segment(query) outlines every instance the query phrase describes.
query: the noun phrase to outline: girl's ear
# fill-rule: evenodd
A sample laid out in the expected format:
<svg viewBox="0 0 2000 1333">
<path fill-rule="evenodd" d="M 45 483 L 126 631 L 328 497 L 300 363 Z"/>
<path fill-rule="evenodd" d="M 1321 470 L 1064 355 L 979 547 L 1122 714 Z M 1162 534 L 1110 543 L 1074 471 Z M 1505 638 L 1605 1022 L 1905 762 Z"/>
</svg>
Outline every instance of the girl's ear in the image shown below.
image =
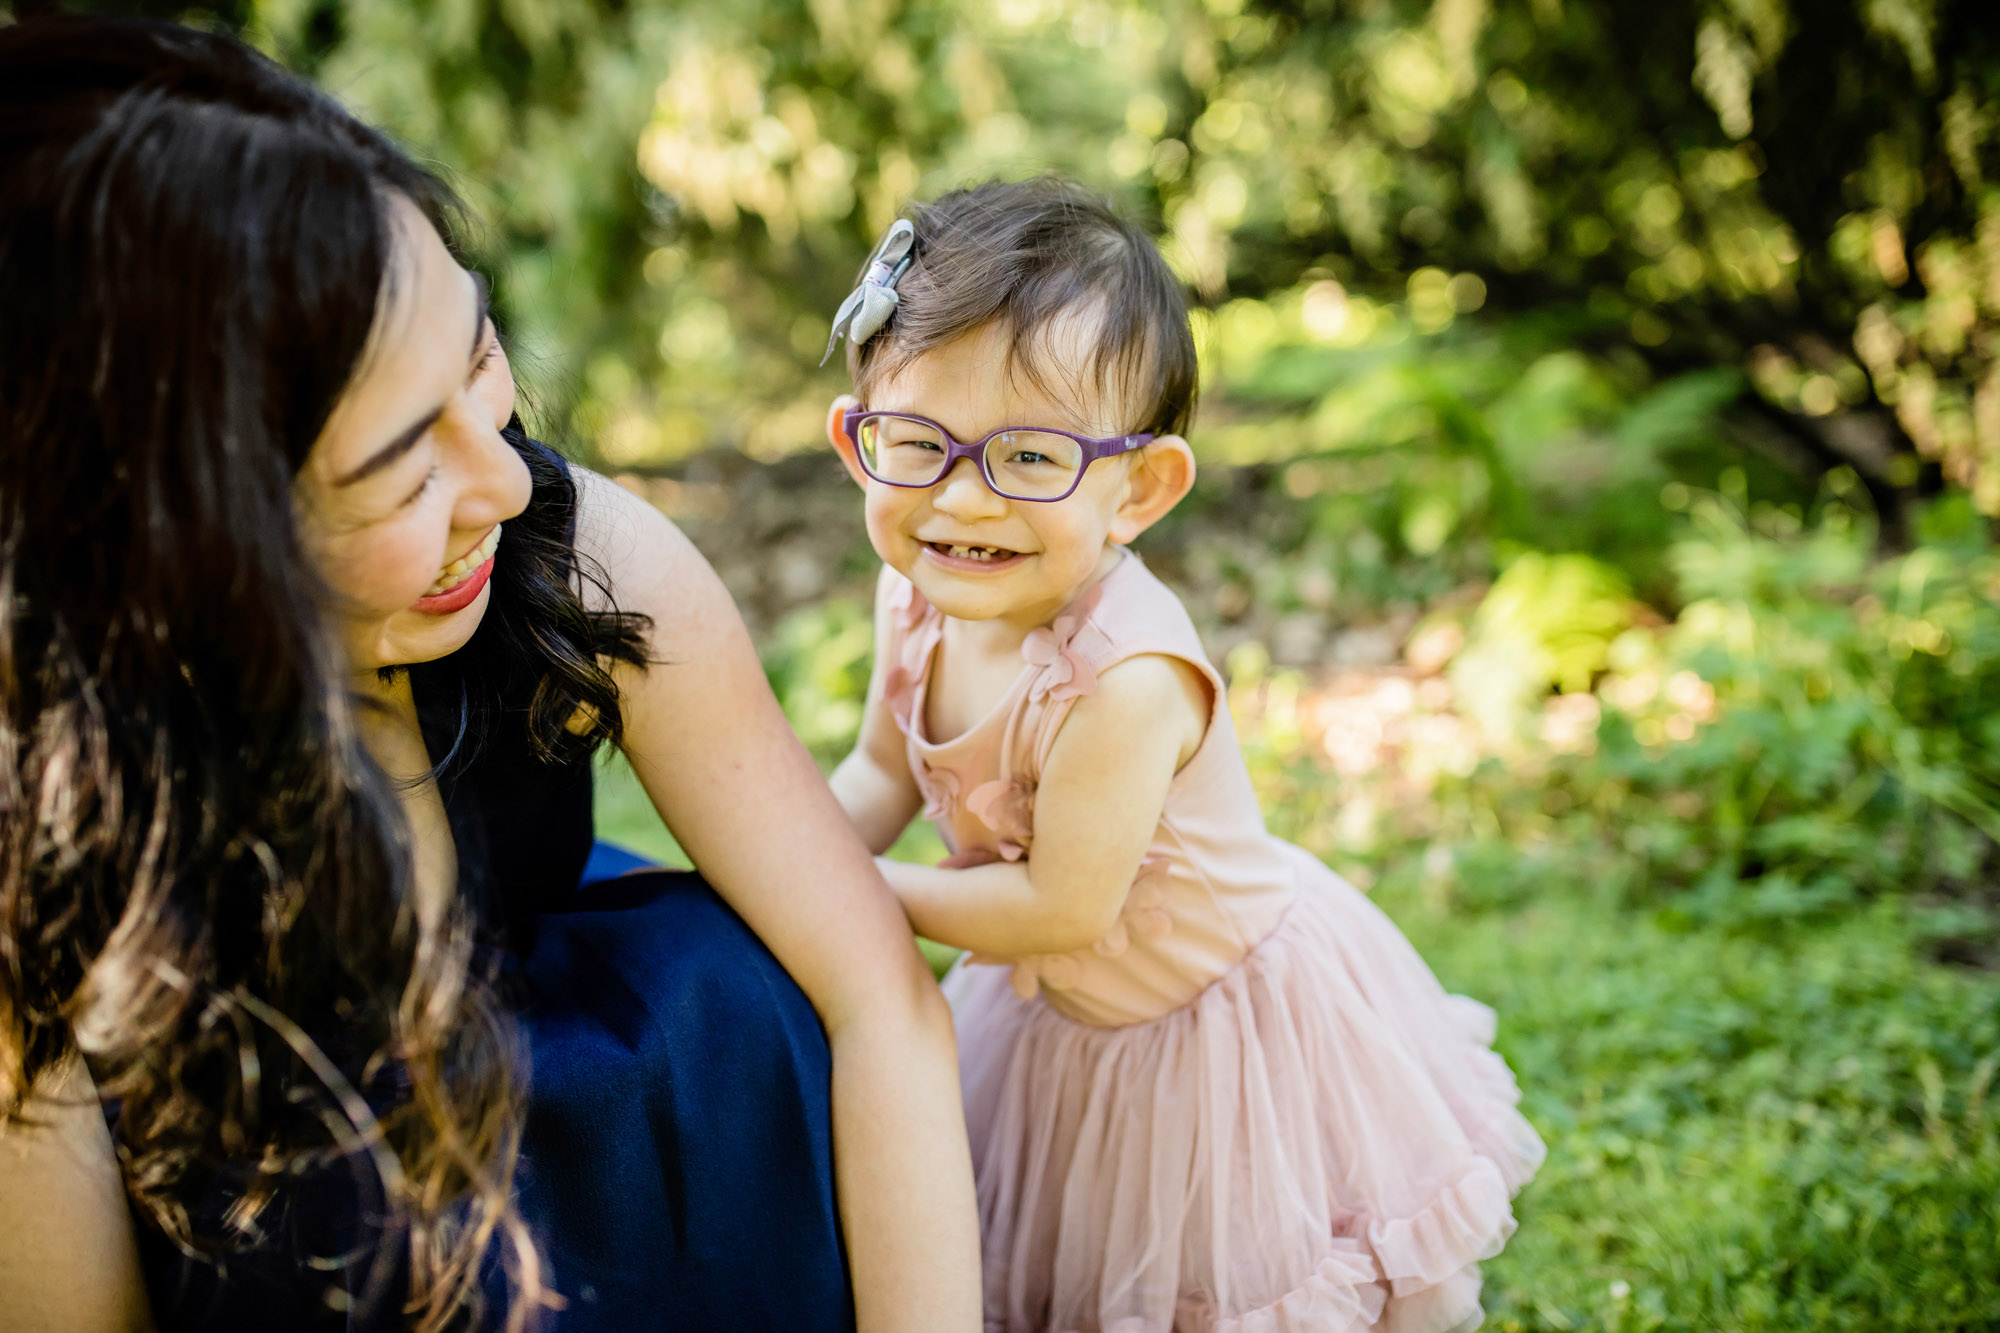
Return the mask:
<svg viewBox="0 0 2000 1333">
<path fill-rule="evenodd" d="M 1169 435 L 1156 438 L 1143 447 L 1128 466 L 1126 496 L 1116 513 L 1108 535 L 1112 541 L 1122 544 L 1130 543 L 1167 513 L 1189 492 L 1195 480 L 1196 464 L 1190 447 L 1180 435 Z"/>
<path fill-rule="evenodd" d="M 844 421 L 845 414 L 859 406 L 859 401 L 853 395 L 841 395 L 834 400 L 829 410 L 827 422 L 827 435 L 843 465 L 856 484 L 866 490 L 868 479 L 857 458 L 857 446 L 847 432 Z"/>
</svg>

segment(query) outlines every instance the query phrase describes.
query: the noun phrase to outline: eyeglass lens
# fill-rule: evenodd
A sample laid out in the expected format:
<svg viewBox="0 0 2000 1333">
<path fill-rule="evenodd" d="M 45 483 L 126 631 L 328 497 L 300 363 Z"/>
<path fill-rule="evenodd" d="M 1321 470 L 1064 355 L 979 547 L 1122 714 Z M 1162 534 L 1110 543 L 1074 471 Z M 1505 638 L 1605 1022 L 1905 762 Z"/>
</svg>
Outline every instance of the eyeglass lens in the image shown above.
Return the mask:
<svg viewBox="0 0 2000 1333">
<path fill-rule="evenodd" d="M 986 442 L 983 452 L 984 471 L 989 484 L 1001 494 L 1020 499 L 1052 499 L 1069 492 L 1084 462 L 1081 444 L 1065 435 L 1033 430 L 1002 431 Z M 858 443 L 867 470 L 881 481 L 908 486 L 928 486 L 943 477 L 949 446 L 938 429 L 926 423 L 903 417 L 871 417 L 861 422 Z"/>
</svg>

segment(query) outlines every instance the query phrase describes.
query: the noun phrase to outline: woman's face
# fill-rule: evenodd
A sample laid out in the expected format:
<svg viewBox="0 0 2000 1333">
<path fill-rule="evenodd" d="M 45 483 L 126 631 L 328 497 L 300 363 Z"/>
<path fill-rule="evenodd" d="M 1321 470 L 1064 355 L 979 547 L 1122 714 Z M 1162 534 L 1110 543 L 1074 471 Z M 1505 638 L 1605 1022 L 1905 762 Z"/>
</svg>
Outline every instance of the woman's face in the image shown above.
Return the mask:
<svg viewBox="0 0 2000 1333">
<path fill-rule="evenodd" d="M 425 216 L 402 195 L 394 200 L 394 276 L 356 376 L 340 398 L 298 477 L 295 491 L 306 543 L 335 599 L 335 610 L 353 669 L 365 672 L 444 657 L 467 642 L 485 612 L 493 563 L 508 558 L 500 525 L 524 511 L 531 484 L 525 464 L 499 433 L 513 412 L 516 388 L 487 314 L 484 285 L 456 263 Z"/>
</svg>

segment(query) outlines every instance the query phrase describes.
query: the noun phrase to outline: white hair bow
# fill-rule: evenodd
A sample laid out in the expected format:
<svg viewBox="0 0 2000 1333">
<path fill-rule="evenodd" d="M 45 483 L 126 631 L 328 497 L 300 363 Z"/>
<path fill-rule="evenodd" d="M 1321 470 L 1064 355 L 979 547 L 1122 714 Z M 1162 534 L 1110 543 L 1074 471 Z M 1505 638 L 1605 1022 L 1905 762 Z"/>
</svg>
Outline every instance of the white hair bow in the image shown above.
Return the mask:
<svg viewBox="0 0 2000 1333">
<path fill-rule="evenodd" d="M 821 366 L 830 357 L 837 342 L 844 333 L 852 346 L 861 346 L 884 326 L 898 306 L 899 298 L 896 286 L 912 262 L 915 237 L 913 224 L 904 218 L 893 223 L 876 249 L 860 283 L 841 304 L 835 316 Z"/>
</svg>

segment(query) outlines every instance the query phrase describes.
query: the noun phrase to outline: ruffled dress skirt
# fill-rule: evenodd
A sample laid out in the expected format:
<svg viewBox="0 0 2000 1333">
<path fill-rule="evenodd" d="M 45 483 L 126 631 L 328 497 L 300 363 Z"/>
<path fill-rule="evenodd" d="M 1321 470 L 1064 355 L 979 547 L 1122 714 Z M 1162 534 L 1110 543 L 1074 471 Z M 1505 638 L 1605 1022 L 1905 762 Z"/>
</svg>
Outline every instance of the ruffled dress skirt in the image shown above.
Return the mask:
<svg viewBox="0 0 2000 1333">
<path fill-rule="evenodd" d="M 1440 1333 L 1480 1322 L 1478 1261 L 1495 1256 L 1515 1227 L 1509 1200 L 1542 1162 L 1543 1144 L 1516 1108 L 1519 1093 L 1504 1061 L 1492 1051 L 1493 1013 L 1480 1004 L 1447 994 L 1401 933 L 1360 892 L 1296 848 L 1301 891 L 1270 936 L 1186 1006 L 1153 1021 L 1115 1028 L 1086 1025 L 1012 991 L 1005 968 L 961 965 L 945 983 L 955 1010 L 984 1241 L 986 1326 L 989 1333 Z"/>
</svg>

